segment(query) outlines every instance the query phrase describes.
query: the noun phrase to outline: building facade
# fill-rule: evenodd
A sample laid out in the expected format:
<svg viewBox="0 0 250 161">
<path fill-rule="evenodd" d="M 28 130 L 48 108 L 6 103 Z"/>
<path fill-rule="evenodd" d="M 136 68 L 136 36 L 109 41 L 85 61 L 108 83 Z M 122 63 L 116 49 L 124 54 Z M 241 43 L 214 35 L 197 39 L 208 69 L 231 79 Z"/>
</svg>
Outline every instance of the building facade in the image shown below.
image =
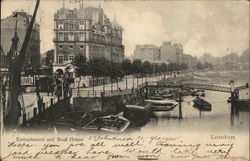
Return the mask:
<svg viewBox="0 0 250 161">
<path fill-rule="evenodd" d="M 156 46 L 151 44 L 147 44 L 143 45 L 136 45 L 136 47 L 134 53 L 134 59 L 139 59 L 143 61 L 148 61 L 152 63 L 160 61 L 160 56 L 159 47 Z"/>
<path fill-rule="evenodd" d="M 12 43 L 12 39 L 14 36 L 15 30 L 16 25 L 17 27 L 17 35 L 19 39 L 18 45 L 17 47 L 17 51 L 20 51 L 22 45 L 26 34 L 27 29 L 31 20 L 31 15 L 30 15 L 25 12 L 21 11 L 22 12 L 13 12 L 13 14 L 3 19 L 1 19 L 1 45 L 3 52 L 4 50 L 5 55 L 7 55 L 10 49 Z M 25 62 L 24 66 L 27 68 L 34 67 L 39 67 L 40 65 L 40 26 L 36 23 L 35 23 L 32 31 L 29 46 L 28 52 L 26 54 Z"/>
<path fill-rule="evenodd" d="M 75 55 L 80 54 L 85 55 L 87 59 L 96 58 L 105 58 L 115 62 L 121 62 L 124 58 L 124 46 L 122 43 L 122 34 L 123 30 L 121 26 L 119 25 L 115 19 L 112 23 L 107 17 L 102 8 L 86 7 L 82 4 L 81 4 L 79 9 L 70 10 L 64 7 L 57 11 L 54 15 L 54 66 L 53 64 L 54 69 L 63 68 L 68 64 L 74 59 Z"/>
<path fill-rule="evenodd" d="M 183 49 L 181 44 L 173 44 L 169 41 L 167 42 L 163 42 L 162 46 L 160 48 L 160 53 L 161 61 L 170 63 L 174 63 L 181 64 L 182 62 L 183 53 Z"/>
<path fill-rule="evenodd" d="M 196 63 L 196 59 L 192 56 L 188 54 L 183 54 L 182 59 L 182 63 L 187 64 L 187 65 L 189 69 L 193 69 L 195 67 Z"/>
</svg>

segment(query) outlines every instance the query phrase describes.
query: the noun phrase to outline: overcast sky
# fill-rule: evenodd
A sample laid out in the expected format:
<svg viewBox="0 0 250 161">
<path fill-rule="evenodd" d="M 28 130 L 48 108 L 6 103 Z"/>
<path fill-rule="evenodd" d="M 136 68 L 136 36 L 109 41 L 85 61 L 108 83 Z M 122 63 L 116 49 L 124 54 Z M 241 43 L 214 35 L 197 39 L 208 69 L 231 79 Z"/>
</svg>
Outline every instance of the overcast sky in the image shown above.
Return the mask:
<svg viewBox="0 0 250 161">
<path fill-rule="evenodd" d="M 241 54 L 245 49 L 249 47 L 249 1 L 243 1 L 188 1 L 175 0 L 169 1 L 138 1 L 140 0 L 134 1 L 130 0 L 126 1 L 88 1 L 84 0 L 83 4 L 90 6 L 98 7 L 100 4 L 107 16 L 112 20 L 115 14 L 117 20 L 124 29 L 123 39 L 123 43 L 125 46 L 125 52 L 126 56 L 132 56 L 136 44 L 153 44 L 160 46 L 163 41 L 171 41 L 175 43 L 182 43 L 185 52 L 194 56 L 200 56 L 205 52 L 210 53 L 215 56 L 221 56 L 227 53 L 226 49 L 228 48 L 232 51 Z M 53 48 L 53 16 L 55 12 L 63 6 L 63 0 L 41 0 L 40 7 L 37 18 L 37 21 L 40 25 L 41 53 Z M 15 10 L 23 10 L 31 14 L 32 14 L 36 0 L 2 0 L 1 5 L 1 19 L 8 16 Z M 79 3 L 72 3 L 72 0 L 65 0 L 65 8 L 78 8 Z"/>
</svg>

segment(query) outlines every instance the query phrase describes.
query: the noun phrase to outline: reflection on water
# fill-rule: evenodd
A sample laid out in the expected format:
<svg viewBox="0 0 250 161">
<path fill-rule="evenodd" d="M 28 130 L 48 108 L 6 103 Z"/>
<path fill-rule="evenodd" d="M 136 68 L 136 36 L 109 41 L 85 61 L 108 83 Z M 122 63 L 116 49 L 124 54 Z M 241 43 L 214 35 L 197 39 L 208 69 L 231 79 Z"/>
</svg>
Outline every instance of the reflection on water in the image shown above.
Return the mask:
<svg viewBox="0 0 250 161">
<path fill-rule="evenodd" d="M 175 132 L 194 132 L 195 130 L 199 132 L 249 132 L 249 111 L 236 111 L 231 114 L 231 104 L 226 102 L 231 93 L 227 93 L 212 91 L 206 91 L 205 100 L 212 104 L 212 111 L 201 111 L 193 106 L 193 101 L 194 97 L 190 96 L 184 97 L 184 101 L 182 103 L 182 115 L 183 119 L 179 119 L 179 107 L 177 106 L 173 111 L 165 112 L 154 112 L 154 117 L 151 118 L 147 125 L 141 128 L 141 131 L 149 131 L 156 130 L 154 131 Z"/>
</svg>

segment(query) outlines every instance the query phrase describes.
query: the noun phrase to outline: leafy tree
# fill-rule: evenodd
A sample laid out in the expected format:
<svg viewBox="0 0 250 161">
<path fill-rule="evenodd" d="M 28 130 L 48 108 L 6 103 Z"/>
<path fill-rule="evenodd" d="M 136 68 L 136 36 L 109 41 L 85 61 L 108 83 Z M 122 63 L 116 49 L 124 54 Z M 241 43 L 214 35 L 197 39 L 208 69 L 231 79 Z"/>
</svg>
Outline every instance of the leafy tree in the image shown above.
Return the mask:
<svg viewBox="0 0 250 161">
<path fill-rule="evenodd" d="M 126 80 L 126 90 L 128 88 L 127 83 L 127 76 L 131 74 L 133 71 L 131 61 L 128 59 L 127 59 L 123 60 L 123 62 L 121 63 L 121 67 L 124 74 L 125 74 Z"/>
<path fill-rule="evenodd" d="M 200 62 L 199 61 L 196 65 L 196 69 L 199 70 L 204 70 L 204 67 L 202 63 Z"/>
<path fill-rule="evenodd" d="M 106 67 L 108 72 L 108 76 L 110 77 L 111 83 L 111 93 L 113 90 L 113 80 L 115 77 L 116 73 L 114 69 L 115 69 L 115 63 L 111 61 L 110 60 Z"/>
<path fill-rule="evenodd" d="M 149 74 L 153 73 L 153 66 L 150 62 L 146 61 L 142 63 L 142 71 L 143 75 L 146 75 L 146 80 L 148 75 Z"/>
<path fill-rule="evenodd" d="M 181 65 L 180 63 L 180 68 L 181 70 L 185 70 L 188 69 L 188 65 L 184 63 L 182 63 Z"/>
<path fill-rule="evenodd" d="M 106 68 L 103 66 L 105 65 L 104 62 L 105 60 L 102 58 L 92 58 L 91 60 L 90 58 L 88 65 L 89 63 L 89 70 L 91 77 L 92 75 L 93 89 L 93 94 L 94 92 L 95 84 L 94 80 L 95 82 L 95 77 L 96 77 L 98 81 L 98 77 L 104 76 L 103 72 L 104 70 L 102 69 Z"/>
<path fill-rule="evenodd" d="M 53 50 L 48 50 L 45 54 L 46 58 L 45 56 L 45 65 L 47 66 L 51 66 L 54 60 L 54 50 L 52 49 Z"/>
<path fill-rule="evenodd" d="M 142 73 L 142 63 L 140 59 L 135 59 L 132 63 L 132 67 L 134 72 L 132 73 L 135 74 L 136 74 L 137 80 L 137 87 L 139 83 L 138 81 L 139 75 L 140 74 Z"/>
<path fill-rule="evenodd" d="M 77 77 L 79 77 L 80 78 L 78 84 L 78 96 L 79 94 L 79 90 L 80 86 L 81 78 L 89 74 L 89 67 L 85 56 L 80 54 L 79 54 L 77 55 L 76 55 L 74 59 L 71 63 L 74 67 L 76 76 Z"/>
<path fill-rule="evenodd" d="M 212 69 L 214 69 L 214 65 L 211 63 L 205 62 L 204 67 L 206 69 L 214 70 Z"/>
</svg>

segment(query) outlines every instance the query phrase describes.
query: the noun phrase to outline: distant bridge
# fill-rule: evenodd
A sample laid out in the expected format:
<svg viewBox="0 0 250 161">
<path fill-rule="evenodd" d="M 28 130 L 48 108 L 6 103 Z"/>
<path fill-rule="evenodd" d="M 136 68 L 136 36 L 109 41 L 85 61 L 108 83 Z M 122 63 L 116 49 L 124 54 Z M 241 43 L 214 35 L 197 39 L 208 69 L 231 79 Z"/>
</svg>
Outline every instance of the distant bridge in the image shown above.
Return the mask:
<svg viewBox="0 0 250 161">
<path fill-rule="evenodd" d="M 153 88 L 151 87 L 158 88 L 175 88 L 192 89 L 210 90 L 213 91 L 225 92 L 229 93 L 231 92 L 231 88 L 229 87 L 220 86 L 216 85 L 205 84 L 189 83 L 184 83 L 166 82 L 156 82 L 148 81 L 150 82 L 146 82 L 138 86 L 138 89 L 141 90 L 145 89 L 146 88 Z M 237 87 L 236 86 L 235 91 L 239 91 L 237 90 L 248 88 L 247 84 L 246 86 Z"/>
</svg>

